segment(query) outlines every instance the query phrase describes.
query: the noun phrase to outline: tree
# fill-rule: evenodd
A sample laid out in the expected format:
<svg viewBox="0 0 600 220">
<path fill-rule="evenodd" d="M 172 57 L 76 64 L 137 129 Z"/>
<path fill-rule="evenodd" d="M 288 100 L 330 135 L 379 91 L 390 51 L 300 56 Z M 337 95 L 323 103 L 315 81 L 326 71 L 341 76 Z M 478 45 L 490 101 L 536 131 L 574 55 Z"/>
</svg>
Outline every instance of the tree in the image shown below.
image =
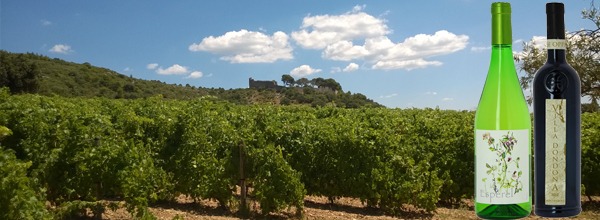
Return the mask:
<svg viewBox="0 0 600 220">
<path fill-rule="evenodd" d="M 38 67 L 35 63 L 29 63 L 27 64 L 23 64 L 24 66 L 24 75 L 22 79 L 23 83 L 23 92 L 36 93 L 39 89 L 39 81 L 40 71 Z"/>
<path fill-rule="evenodd" d="M 283 74 L 285 75 L 282 75 L 281 81 L 282 81 L 284 85 L 289 86 L 293 85 L 295 83 L 295 79 L 292 76 L 288 74 Z"/>
<path fill-rule="evenodd" d="M 326 79 L 324 83 L 324 86 L 329 88 L 334 91 L 341 91 L 342 89 L 341 85 L 338 82 L 331 78 L 327 79 Z"/>
<path fill-rule="evenodd" d="M 305 87 L 309 85 L 310 81 L 306 78 L 301 78 L 297 80 L 296 83 L 297 85 L 301 87 Z"/>
<path fill-rule="evenodd" d="M 596 8 L 593 0 L 589 9 L 582 11 L 583 18 L 592 21 L 596 26 L 595 30 L 583 30 L 566 33 L 567 39 L 567 61 L 578 73 L 581 79 L 581 93 L 582 97 L 588 96 L 591 100 L 590 106 L 584 106 L 584 109 L 598 109 L 598 104 L 600 97 L 600 8 Z M 524 90 L 531 89 L 535 72 L 546 62 L 546 50 L 533 40 L 525 43 L 521 54 L 514 58 L 519 64 L 520 69 L 526 73 L 520 80 Z M 527 99 L 530 104 L 533 101 L 530 95 Z"/>
<path fill-rule="evenodd" d="M 126 92 L 130 93 L 135 92 L 136 88 L 135 87 L 132 83 L 128 83 L 124 85 L 123 88 L 124 92 Z"/>
<path fill-rule="evenodd" d="M 33 93 L 38 91 L 39 87 L 39 80 L 40 70 L 36 64 L 28 59 L 25 54 L 19 54 L 15 56 L 3 51 L 0 51 L 0 87 L 9 87 L 11 93 Z"/>
<path fill-rule="evenodd" d="M 311 84 L 317 87 L 317 88 L 321 88 L 321 87 L 325 86 L 325 79 L 324 79 L 320 77 L 316 78 L 315 78 L 311 80 Z"/>
</svg>

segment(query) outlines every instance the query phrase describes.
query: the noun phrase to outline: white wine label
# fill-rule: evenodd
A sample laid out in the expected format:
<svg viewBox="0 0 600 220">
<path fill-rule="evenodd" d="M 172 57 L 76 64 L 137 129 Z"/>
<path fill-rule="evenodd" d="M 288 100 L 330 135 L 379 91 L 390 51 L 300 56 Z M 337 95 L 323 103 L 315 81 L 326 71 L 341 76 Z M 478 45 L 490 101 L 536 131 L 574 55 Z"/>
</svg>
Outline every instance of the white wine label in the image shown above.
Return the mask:
<svg viewBox="0 0 600 220">
<path fill-rule="evenodd" d="M 489 204 L 512 204 L 528 202 L 530 198 L 530 143 L 530 132 L 527 128 L 523 130 L 476 130 L 475 134 L 476 172 L 476 179 L 475 184 L 476 188 L 475 197 L 475 202 Z"/>
<path fill-rule="evenodd" d="M 546 125 L 545 146 L 546 155 L 545 162 L 545 205 L 565 205 L 565 201 L 566 179 L 565 180 L 566 157 L 565 153 L 566 149 L 566 99 L 546 99 L 546 116 L 545 121 Z"/>
<path fill-rule="evenodd" d="M 566 48 L 566 40 L 564 39 L 547 39 L 547 49 L 560 49 L 565 50 Z"/>
</svg>

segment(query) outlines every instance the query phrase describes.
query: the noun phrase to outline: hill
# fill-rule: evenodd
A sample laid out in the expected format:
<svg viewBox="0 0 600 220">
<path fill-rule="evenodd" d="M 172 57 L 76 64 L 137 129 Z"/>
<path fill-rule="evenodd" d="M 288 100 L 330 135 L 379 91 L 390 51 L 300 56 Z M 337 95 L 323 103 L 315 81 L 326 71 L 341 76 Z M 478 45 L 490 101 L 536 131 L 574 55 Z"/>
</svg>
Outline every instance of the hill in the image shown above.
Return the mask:
<svg viewBox="0 0 600 220">
<path fill-rule="evenodd" d="M 332 105 L 351 108 L 366 106 L 379 107 L 381 105 L 361 94 L 340 91 L 335 93 L 321 91 L 311 87 L 297 88 L 283 87 L 277 90 L 267 89 L 241 88 L 237 89 L 207 88 L 185 85 L 168 84 L 160 81 L 139 79 L 124 75 L 109 69 L 94 66 L 89 63 L 80 64 L 31 53 L 13 53 L 0 50 L 0 87 L 9 87 L 12 94 L 23 93 L 36 93 L 44 95 L 57 95 L 65 97 L 103 97 L 119 99 L 123 98 L 128 99 L 142 98 L 160 95 L 168 99 L 191 99 L 206 96 L 211 96 L 237 104 L 257 104 L 264 103 L 280 105 L 297 104 L 305 104 L 316 106 Z"/>
</svg>

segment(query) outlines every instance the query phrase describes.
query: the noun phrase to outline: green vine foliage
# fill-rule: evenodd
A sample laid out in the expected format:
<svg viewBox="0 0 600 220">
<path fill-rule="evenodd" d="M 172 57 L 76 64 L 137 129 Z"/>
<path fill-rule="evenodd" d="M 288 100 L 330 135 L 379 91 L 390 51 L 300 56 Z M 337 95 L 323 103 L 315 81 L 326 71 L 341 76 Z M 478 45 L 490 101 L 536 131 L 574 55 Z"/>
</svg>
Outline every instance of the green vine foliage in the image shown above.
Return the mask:
<svg viewBox="0 0 600 220">
<path fill-rule="evenodd" d="M 249 157 L 253 159 L 253 163 L 251 169 L 252 176 L 250 176 L 255 188 L 253 193 L 258 201 L 263 215 L 274 211 L 278 211 L 290 206 L 296 207 L 297 212 L 301 213 L 303 209 L 303 202 L 306 192 L 300 178 L 300 173 L 292 168 L 285 160 L 280 148 L 277 148 L 272 145 L 262 148 L 252 148 L 248 154 Z"/>
<path fill-rule="evenodd" d="M 2 148 L 0 150 L 0 219 L 5 219 L 9 220 L 14 219 L 51 219 L 51 215 L 46 209 L 44 205 L 42 192 L 35 189 L 35 185 L 27 176 L 27 169 L 31 166 L 31 162 L 20 162 L 15 156 L 13 151 Z"/>
<path fill-rule="evenodd" d="M 582 139 L 581 137 L 582 145 L 582 184 L 584 185 L 584 189 L 583 193 L 588 196 L 600 195 L 600 171 L 600 149 L 600 114 L 596 113 L 584 113 L 582 116 Z"/>
<path fill-rule="evenodd" d="M 399 109 L 369 108 L 349 109 L 330 107 L 251 105 L 237 105 L 210 98 L 202 98 L 186 101 L 167 100 L 159 96 L 144 99 L 122 100 L 99 98 L 68 98 L 33 95 L 8 95 L 7 89 L 0 89 L 0 124 L 3 134 L 2 145 L 2 186 L 0 194 L 0 213 L 42 219 L 54 211 L 56 218 L 86 207 L 102 212 L 98 202 L 124 200 L 133 217 L 141 219 L 153 218 L 147 207 L 157 202 L 171 201 L 182 194 L 195 199 L 214 199 L 224 208 L 235 210 L 238 200 L 236 194 L 241 179 L 239 168 L 243 164 L 245 178 L 251 187 L 250 198 L 259 203 L 261 215 L 293 207 L 301 213 L 305 195 L 327 196 L 333 201 L 341 196 L 361 199 L 368 206 L 380 208 L 391 214 L 400 212 L 405 204 L 432 212 L 440 202 L 454 203 L 473 197 L 473 112 L 432 109 Z M 600 113 L 584 113 L 582 117 L 582 178 L 586 195 L 600 195 L 600 174 L 595 168 L 600 166 Z M 54 207 L 65 207 L 55 210 L 45 210 L 44 200 Z M 240 165 L 240 154 L 244 156 L 244 163 Z"/>
</svg>

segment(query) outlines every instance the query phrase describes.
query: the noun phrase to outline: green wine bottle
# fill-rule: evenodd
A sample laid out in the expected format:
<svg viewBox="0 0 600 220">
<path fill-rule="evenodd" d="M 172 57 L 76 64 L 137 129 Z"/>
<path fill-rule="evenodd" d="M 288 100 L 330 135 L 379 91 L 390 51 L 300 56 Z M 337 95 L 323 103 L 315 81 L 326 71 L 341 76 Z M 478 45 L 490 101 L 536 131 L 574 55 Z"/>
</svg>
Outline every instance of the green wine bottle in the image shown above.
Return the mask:
<svg viewBox="0 0 600 220">
<path fill-rule="evenodd" d="M 532 205 L 531 186 L 531 122 L 528 107 L 519 83 L 514 63 L 512 49 L 511 14 L 511 8 L 509 3 L 493 3 L 491 8 L 492 18 L 492 37 L 491 60 L 488 73 L 475 117 L 475 136 L 474 140 L 475 148 L 475 211 L 478 216 L 485 219 L 512 219 L 525 217 L 530 214 Z"/>
</svg>

